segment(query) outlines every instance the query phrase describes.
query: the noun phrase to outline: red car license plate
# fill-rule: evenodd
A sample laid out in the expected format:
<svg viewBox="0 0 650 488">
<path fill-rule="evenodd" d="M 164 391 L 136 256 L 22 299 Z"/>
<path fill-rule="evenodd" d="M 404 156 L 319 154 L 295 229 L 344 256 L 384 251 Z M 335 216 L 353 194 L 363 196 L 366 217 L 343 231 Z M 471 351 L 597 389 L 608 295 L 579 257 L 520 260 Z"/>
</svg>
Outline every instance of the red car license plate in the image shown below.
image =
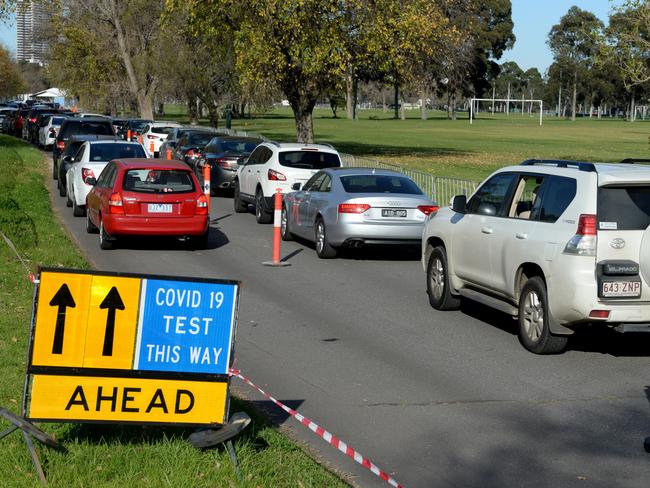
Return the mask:
<svg viewBox="0 0 650 488">
<path fill-rule="evenodd" d="M 602 294 L 603 297 L 609 297 L 613 298 L 624 297 L 629 297 L 636 298 L 641 296 L 641 281 L 606 281 L 601 284 Z"/>
<path fill-rule="evenodd" d="M 172 204 L 148 204 L 148 212 L 151 213 L 171 213 L 172 211 Z"/>
</svg>

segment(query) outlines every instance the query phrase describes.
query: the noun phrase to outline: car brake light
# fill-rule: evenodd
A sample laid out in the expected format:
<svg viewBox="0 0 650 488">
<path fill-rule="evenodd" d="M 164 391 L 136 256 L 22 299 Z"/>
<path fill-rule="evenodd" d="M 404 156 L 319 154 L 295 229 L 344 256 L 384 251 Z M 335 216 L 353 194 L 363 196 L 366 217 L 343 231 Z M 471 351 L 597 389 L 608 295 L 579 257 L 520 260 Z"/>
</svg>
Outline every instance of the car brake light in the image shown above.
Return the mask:
<svg viewBox="0 0 650 488">
<path fill-rule="evenodd" d="M 157 136 L 153 135 L 147 135 L 147 138 L 151 140 L 153 140 L 157 139 Z"/>
<path fill-rule="evenodd" d="M 120 193 L 114 192 L 116 193 L 112 193 L 109 199 L 109 206 L 111 214 L 124 214 L 123 201 Z"/>
<path fill-rule="evenodd" d="M 205 194 L 201 194 L 198 198 L 196 203 L 196 207 L 195 214 L 198 215 L 207 215 L 208 213 L 208 200 L 206 195 Z"/>
<path fill-rule="evenodd" d="M 63 141 L 57 141 L 57 148 L 61 150 L 63 150 L 65 146 L 65 142 Z"/>
<path fill-rule="evenodd" d="M 589 256 L 596 256 L 597 238 L 597 216 L 593 214 L 582 214 L 579 216 L 578 227 L 576 233 L 565 246 L 564 253 L 571 254 Z"/>
<path fill-rule="evenodd" d="M 365 212 L 372 207 L 368 204 L 360 203 L 343 203 L 338 205 L 338 213 L 343 213 L 360 214 Z"/>
<path fill-rule="evenodd" d="M 589 314 L 589 318 L 600 319 L 608 319 L 610 314 L 610 310 L 591 310 Z"/>
<path fill-rule="evenodd" d="M 268 180 L 275 181 L 286 181 L 286 177 L 283 173 L 270 169 L 268 171 Z"/>
<path fill-rule="evenodd" d="M 418 210 L 428 216 L 429 215 L 438 211 L 439 210 L 439 206 L 433 205 L 421 205 L 417 207 Z"/>
<path fill-rule="evenodd" d="M 93 170 L 89 168 L 82 168 L 82 180 L 83 180 L 85 184 L 87 184 L 86 182 L 87 178 L 95 178 L 95 176 Z"/>
<path fill-rule="evenodd" d="M 32 117 L 33 118 L 29 118 L 29 121 L 33 123 L 36 122 L 37 119 Z"/>
<path fill-rule="evenodd" d="M 236 165 L 236 162 L 234 161 L 222 158 L 218 158 L 216 161 L 217 165 L 221 167 L 228 168 L 232 168 L 235 163 Z"/>
</svg>

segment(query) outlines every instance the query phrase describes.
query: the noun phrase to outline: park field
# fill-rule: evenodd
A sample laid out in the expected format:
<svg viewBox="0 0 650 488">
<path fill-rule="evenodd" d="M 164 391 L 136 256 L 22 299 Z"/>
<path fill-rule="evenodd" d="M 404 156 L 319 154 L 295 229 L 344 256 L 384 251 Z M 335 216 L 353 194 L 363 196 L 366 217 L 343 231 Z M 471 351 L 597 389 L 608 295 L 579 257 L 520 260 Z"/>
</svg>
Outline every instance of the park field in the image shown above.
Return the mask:
<svg viewBox="0 0 650 488">
<path fill-rule="evenodd" d="M 432 112 L 428 120 L 421 120 L 419 110 L 407 111 L 407 120 L 394 120 L 390 111 L 385 113 L 381 110 L 359 110 L 359 120 L 333 119 L 331 110 L 317 109 L 314 114 L 315 141 L 332 143 L 339 151 L 409 166 L 441 176 L 480 180 L 499 167 L 518 163 L 528 158 L 567 159 L 597 162 L 616 162 L 629 157 L 650 158 L 650 120 L 631 123 L 612 119 L 579 119 L 574 122 L 547 116 L 540 128 L 538 117 L 518 114 L 492 116 L 483 112 L 471 126 L 466 112 L 459 113 L 456 121 L 446 120 L 446 113 Z M 249 119 L 233 120 L 233 127 L 258 132 L 277 141 L 295 141 L 294 121 L 290 109 L 277 109 L 267 114 L 255 115 Z"/>
</svg>

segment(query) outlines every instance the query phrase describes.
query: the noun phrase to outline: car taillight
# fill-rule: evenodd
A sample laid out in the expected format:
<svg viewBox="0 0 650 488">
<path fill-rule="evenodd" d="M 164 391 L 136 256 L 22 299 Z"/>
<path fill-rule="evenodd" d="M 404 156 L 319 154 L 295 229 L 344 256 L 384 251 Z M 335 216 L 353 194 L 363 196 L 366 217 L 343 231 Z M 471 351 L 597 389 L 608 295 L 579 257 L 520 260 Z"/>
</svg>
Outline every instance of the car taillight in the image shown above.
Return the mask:
<svg viewBox="0 0 650 488">
<path fill-rule="evenodd" d="M 57 141 L 57 148 L 61 150 L 63 150 L 65 147 L 65 142 L 63 141 Z"/>
<path fill-rule="evenodd" d="M 218 158 L 216 161 L 217 165 L 221 167 L 227 168 L 231 168 L 237 163 L 234 161 L 222 158 Z"/>
<path fill-rule="evenodd" d="M 93 170 L 89 168 L 82 168 L 82 179 L 87 185 L 86 180 L 87 178 L 92 177 L 90 178 L 95 178 L 95 176 Z"/>
<path fill-rule="evenodd" d="M 185 157 L 193 159 L 201 157 L 203 155 L 199 150 L 191 149 L 185 153 Z"/>
<path fill-rule="evenodd" d="M 343 213 L 360 214 L 365 212 L 372 207 L 368 204 L 358 203 L 344 203 L 338 205 L 338 213 Z"/>
<path fill-rule="evenodd" d="M 578 223 L 578 227 L 576 233 L 565 246 L 564 252 L 568 254 L 591 256 L 596 256 L 597 240 L 597 216 L 593 214 L 581 214 Z"/>
<path fill-rule="evenodd" d="M 198 198 L 196 203 L 196 207 L 195 214 L 198 215 L 207 215 L 208 213 L 208 200 L 206 195 L 205 194 L 201 194 Z"/>
<path fill-rule="evenodd" d="M 439 206 L 433 205 L 421 205 L 417 207 L 418 210 L 428 216 L 429 215 L 438 211 L 439 210 Z"/>
<path fill-rule="evenodd" d="M 122 199 L 121 194 L 116 192 L 117 193 L 112 193 L 110 197 L 108 202 L 111 214 L 124 214 L 123 202 Z"/>
<path fill-rule="evenodd" d="M 283 173 L 270 169 L 269 168 L 267 176 L 268 180 L 273 181 L 286 181 L 286 177 Z"/>
<path fill-rule="evenodd" d="M 153 140 L 157 139 L 157 136 L 153 135 L 147 135 L 147 138 L 151 140 Z"/>
<path fill-rule="evenodd" d="M 36 122 L 37 119 L 32 117 L 33 118 L 29 118 L 29 121 L 33 123 Z"/>
</svg>

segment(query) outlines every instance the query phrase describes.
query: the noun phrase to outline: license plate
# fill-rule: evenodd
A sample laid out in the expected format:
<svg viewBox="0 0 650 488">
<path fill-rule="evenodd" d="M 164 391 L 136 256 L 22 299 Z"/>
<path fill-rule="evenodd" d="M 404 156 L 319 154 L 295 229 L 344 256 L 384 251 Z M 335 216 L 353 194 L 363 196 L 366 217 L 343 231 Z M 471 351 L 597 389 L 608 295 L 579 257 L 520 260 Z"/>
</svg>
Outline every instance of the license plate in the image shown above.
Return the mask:
<svg viewBox="0 0 650 488">
<path fill-rule="evenodd" d="M 172 204 L 148 204 L 148 212 L 151 213 L 171 213 L 172 211 Z"/>
<path fill-rule="evenodd" d="M 622 297 L 634 297 L 632 298 L 640 297 L 641 293 L 641 281 L 609 281 L 602 283 L 602 296 L 607 298 Z"/>
<path fill-rule="evenodd" d="M 401 209 L 382 209 L 382 217 L 398 217 L 403 218 L 407 217 L 407 210 Z"/>
</svg>

